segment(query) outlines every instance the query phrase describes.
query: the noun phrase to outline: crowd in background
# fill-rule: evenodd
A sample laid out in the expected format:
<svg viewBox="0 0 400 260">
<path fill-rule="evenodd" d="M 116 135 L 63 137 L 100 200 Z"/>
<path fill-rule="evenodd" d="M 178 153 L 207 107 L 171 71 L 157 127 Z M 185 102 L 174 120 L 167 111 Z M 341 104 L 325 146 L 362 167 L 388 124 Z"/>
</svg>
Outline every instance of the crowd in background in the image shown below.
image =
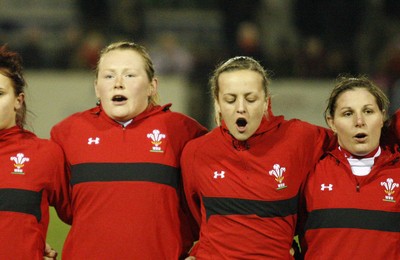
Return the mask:
<svg viewBox="0 0 400 260">
<path fill-rule="evenodd" d="M 44 2 L 49 13 L 53 7 L 65 13 L 68 8 L 69 18 L 63 24 L 51 27 L 48 22 L 44 25 L 33 21 L 17 21 L 6 17 L 0 18 L 0 43 L 8 43 L 23 55 L 25 69 L 93 69 L 97 60 L 99 50 L 113 40 L 131 40 L 145 45 L 149 50 L 159 74 L 185 76 L 196 87 L 207 89 L 207 80 L 210 72 L 218 62 L 231 56 L 246 55 L 256 59 L 272 73 L 272 78 L 335 78 L 339 73 L 365 74 L 376 80 L 380 85 L 385 87 L 389 97 L 393 100 L 399 95 L 396 90 L 400 76 L 400 26 L 400 2 L 396 0 L 356 0 L 352 1 L 340 0 L 251 0 L 217 0 L 170 0 L 166 1 L 144 0 L 92 0 L 59 1 L 58 5 L 47 0 L 41 0 L 34 3 Z M 27 6 L 20 1 L 2 1 L 18 8 Z M 17 30 L 22 31 L 21 36 L 13 42 L 13 33 Z M 57 34 L 52 44 L 45 35 Z M 187 19 L 197 12 L 198 18 Z M 213 19 L 203 16 L 209 13 Z M 168 16 L 163 21 L 162 14 Z"/>
</svg>

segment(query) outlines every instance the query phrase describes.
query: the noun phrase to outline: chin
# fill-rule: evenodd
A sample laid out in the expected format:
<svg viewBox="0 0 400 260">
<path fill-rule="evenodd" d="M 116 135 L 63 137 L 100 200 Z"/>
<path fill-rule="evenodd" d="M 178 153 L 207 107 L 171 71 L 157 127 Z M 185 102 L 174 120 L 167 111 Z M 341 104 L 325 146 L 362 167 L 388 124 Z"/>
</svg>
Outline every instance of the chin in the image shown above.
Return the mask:
<svg viewBox="0 0 400 260">
<path fill-rule="evenodd" d="M 370 153 L 372 150 L 370 151 L 361 150 L 359 151 L 355 151 L 351 154 L 358 156 L 362 156 L 361 157 L 366 155 Z"/>
<path fill-rule="evenodd" d="M 123 122 L 127 121 L 129 120 L 128 116 L 124 115 L 125 116 L 119 115 L 110 115 L 111 118 L 116 121 Z"/>
<path fill-rule="evenodd" d="M 250 136 L 245 133 L 237 133 L 234 135 L 235 139 L 236 139 L 240 141 L 246 141 Z"/>
</svg>

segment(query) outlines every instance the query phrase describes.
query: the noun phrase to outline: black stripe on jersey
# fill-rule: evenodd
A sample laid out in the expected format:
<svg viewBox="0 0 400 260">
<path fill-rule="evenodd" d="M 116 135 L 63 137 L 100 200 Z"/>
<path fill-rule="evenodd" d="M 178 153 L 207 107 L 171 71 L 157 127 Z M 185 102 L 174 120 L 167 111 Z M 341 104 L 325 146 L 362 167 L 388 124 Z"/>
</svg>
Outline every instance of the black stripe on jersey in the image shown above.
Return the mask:
<svg viewBox="0 0 400 260">
<path fill-rule="evenodd" d="M 71 181 L 71 185 L 87 182 L 100 182 L 123 181 L 145 181 L 163 184 L 171 186 L 176 189 L 178 188 L 179 178 L 179 169 L 174 167 L 160 164 L 148 163 L 86 163 L 82 164 L 72 165 L 71 169 L 72 173 Z"/>
<path fill-rule="evenodd" d="M 285 200 L 273 201 L 266 201 L 252 200 L 233 198 L 209 197 L 203 197 L 203 201 L 206 211 L 206 215 L 207 219 L 213 215 L 255 215 L 266 218 L 271 217 L 283 217 L 291 215 L 297 214 L 298 196 Z"/>
<path fill-rule="evenodd" d="M 338 209 L 327 209 L 315 210 L 309 213 L 307 222 L 306 223 L 306 230 L 310 229 L 329 228 L 353 228 L 394 232 L 400 232 L 400 212 L 392 212 L 369 210 L 336 208 Z"/>
<path fill-rule="evenodd" d="M 42 191 L 38 192 L 28 190 L 16 189 L 10 189 L 0 189 L 0 211 L 4 211 L 17 212 L 23 213 L 30 214 L 36 217 L 37 221 L 40 222 L 41 218 L 41 209 Z"/>
</svg>

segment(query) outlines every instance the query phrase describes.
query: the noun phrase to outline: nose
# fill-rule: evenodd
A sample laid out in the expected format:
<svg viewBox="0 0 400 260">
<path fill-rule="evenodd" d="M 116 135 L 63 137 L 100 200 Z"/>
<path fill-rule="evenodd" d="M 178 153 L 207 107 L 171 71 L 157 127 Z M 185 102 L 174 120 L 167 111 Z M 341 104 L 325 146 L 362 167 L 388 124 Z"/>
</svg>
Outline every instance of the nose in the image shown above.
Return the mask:
<svg viewBox="0 0 400 260">
<path fill-rule="evenodd" d="M 365 120 L 363 115 L 361 114 L 357 115 L 356 116 L 356 126 L 359 127 L 364 126 L 365 124 Z"/>
<path fill-rule="evenodd" d="M 246 112 L 246 108 L 245 101 L 241 99 L 239 99 L 237 103 L 237 113 L 242 114 Z"/>
<path fill-rule="evenodd" d="M 124 87 L 123 77 L 121 76 L 117 76 L 115 80 L 114 88 L 119 89 L 125 88 Z"/>
</svg>

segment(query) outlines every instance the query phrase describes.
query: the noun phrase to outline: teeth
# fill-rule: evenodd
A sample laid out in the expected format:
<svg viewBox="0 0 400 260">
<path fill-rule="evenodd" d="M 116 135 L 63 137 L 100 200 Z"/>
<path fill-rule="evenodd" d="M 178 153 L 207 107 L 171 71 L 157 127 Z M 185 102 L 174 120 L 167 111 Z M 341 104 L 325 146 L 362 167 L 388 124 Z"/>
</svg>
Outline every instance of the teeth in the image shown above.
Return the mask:
<svg viewBox="0 0 400 260">
<path fill-rule="evenodd" d="M 122 101 L 127 99 L 123 96 L 119 95 L 115 96 L 111 99 L 114 101 Z"/>
</svg>

